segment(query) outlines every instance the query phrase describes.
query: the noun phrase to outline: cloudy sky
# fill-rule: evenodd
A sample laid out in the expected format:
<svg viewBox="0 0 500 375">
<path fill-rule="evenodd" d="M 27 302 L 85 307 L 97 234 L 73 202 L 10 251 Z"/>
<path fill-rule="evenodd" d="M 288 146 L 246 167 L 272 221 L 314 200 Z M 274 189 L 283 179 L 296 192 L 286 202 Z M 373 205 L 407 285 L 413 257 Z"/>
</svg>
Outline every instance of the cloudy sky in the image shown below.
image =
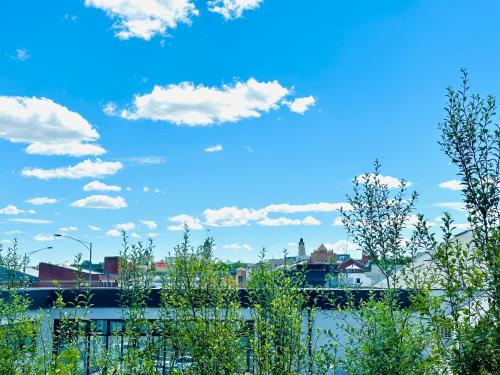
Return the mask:
<svg viewBox="0 0 500 375">
<path fill-rule="evenodd" d="M 54 250 L 38 253 L 34 260 L 69 261 L 81 247 L 67 239 L 53 240 L 52 233 L 63 232 L 94 244 L 96 259 L 119 253 L 119 231 L 125 229 L 134 240 L 155 237 L 157 258 L 164 256 L 180 240 L 183 223 L 190 225 L 196 243 L 208 234 L 215 236 L 217 258 L 253 260 L 264 245 L 272 256 L 279 256 L 283 247 L 295 254 L 299 237 L 304 236 L 308 252 L 324 241 L 339 252 L 352 249 L 337 216 L 354 177 L 369 170 L 375 157 L 381 161 L 386 182 L 392 187 L 405 177 L 420 194 L 419 210 L 437 225 L 444 209 L 454 214 L 459 227 L 464 223 L 455 171 L 440 151 L 438 124 L 444 115 L 446 86 L 459 84 L 458 68 L 468 68 L 476 92 L 498 94 L 499 81 L 500 3 L 493 1 L 417 1 L 237 0 L 65 0 L 51 1 L 5 0 L 0 7 L 0 240 L 6 244 L 17 236 L 23 252 L 54 245 Z"/>
</svg>

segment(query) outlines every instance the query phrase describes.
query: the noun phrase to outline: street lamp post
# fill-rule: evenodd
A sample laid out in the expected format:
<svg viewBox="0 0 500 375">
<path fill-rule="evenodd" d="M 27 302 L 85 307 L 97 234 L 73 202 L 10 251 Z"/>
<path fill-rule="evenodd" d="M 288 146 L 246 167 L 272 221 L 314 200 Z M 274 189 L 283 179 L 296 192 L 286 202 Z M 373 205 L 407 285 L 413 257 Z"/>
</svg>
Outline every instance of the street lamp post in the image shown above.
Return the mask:
<svg viewBox="0 0 500 375">
<path fill-rule="evenodd" d="M 61 234 L 54 234 L 55 237 L 66 238 L 71 239 L 81 244 L 86 247 L 89 252 L 89 272 L 88 278 L 89 288 L 91 287 L 92 277 L 91 279 L 92 265 L 92 243 L 81 240 L 74 237 L 69 236 Z"/>
<path fill-rule="evenodd" d="M 25 274 L 27 262 L 28 263 L 31 256 L 36 253 L 45 250 L 49 250 L 54 248 L 52 246 L 48 246 L 48 247 L 41 248 L 24 254 L 23 265 L 23 274 L 24 272 Z"/>
</svg>

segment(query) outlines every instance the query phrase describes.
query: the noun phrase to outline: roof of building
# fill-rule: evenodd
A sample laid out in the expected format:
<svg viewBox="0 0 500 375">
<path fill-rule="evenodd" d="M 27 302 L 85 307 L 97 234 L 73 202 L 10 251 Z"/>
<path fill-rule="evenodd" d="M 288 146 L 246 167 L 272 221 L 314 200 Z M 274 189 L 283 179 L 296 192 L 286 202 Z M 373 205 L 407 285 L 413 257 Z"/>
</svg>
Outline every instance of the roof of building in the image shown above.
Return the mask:
<svg viewBox="0 0 500 375">
<path fill-rule="evenodd" d="M 364 269 L 365 265 L 359 261 L 351 258 L 350 258 L 340 264 L 340 270 L 344 270 L 349 269 L 348 267 L 352 265 L 354 265 L 360 269 Z"/>
<path fill-rule="evenodd" d="M 344 289 L 322 288 L 303 288 L 302 290 L 306 297 L 306 305 L 310 307 L 316 307 L 329 310 L 336 309 L 341 306 L 344 307 L 350 302 L 351 295 L 357 307 L 363 301 L 367 300 L 372 296 L 376 299 L 381 299 L 386 291 L 382 290 L 364 289 L 358 288 L 347 291 Z M 83 291 L 76 289 L 70 289 L 60 290 L 56 288 L 27 288 L 20 290 L 20 293 L 26 293 L 31 302 L 30 309 L 48 309 L 53 307 L 58 297 L 58 293 L 62 293 L 62 297 L 65 302 L 74 302 L 76 297 Z M 91 288 L 92 300 L 91 299 L 92 308 L 120 308 L 120 288 L 108 287 L 101 288 Z M 161 299 L 161 288 L 152 288 L 149 298 L 147 300 L 147 307 L 153 308 L 160 307 Z M 241 307 L 246 308 L 251 306 L 251 291 L 244 289 L 239 289 L 239 299 Z M 408 307 L 410 304 L 410 296 L 411 292 L 406 290 L 399 290 L 399 302 L 401 307 Z M 0 298 L 7 300 L 10 298 L 9 291 L 0 291 Z M 208 295 L 206 303 L 210 302 Z"/>
<path fill-rule="evenodd" d="M 324 244 L 322 243 L 317 249 L 316 251 L 328 251 L 328 250 Z"/>
<path fill-rule="evenodd" d="M 76 267 L 68 265 L 58 265 L 44 262 L 40 262 L 39 264 L 39 268 L 42 264 L 45 265 L 49 265 L 47 266 L 62 268 L 71 270 L 75 271 L 79 271 L 79 269 Z M 83 275 L 84 274 L 88 274 L 89 273 L 88 269 L 84 269 L 86 268 L 80 270 Z M 97 275 L 101 275 L 101 273 L 100 272 L 92 271 L 91 274 Z"/>
</svg>

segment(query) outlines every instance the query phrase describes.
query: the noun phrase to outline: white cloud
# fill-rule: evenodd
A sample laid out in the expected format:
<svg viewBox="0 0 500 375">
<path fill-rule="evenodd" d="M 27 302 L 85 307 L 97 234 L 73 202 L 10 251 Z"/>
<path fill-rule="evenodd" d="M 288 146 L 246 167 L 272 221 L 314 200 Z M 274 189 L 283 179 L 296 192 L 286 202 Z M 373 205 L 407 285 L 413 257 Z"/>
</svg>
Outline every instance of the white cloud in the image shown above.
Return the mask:
<svg viewBox="0 0 500 375">
<path fill-rule="evenodd" d="M 54 240 L 54 237 L 52 235 L 48 234 L 38 234 L 34 236 L 33 239 L 37 241 L 50 241 Z"/>
<path fill-rule="evenodd" d="M 249 10 L 255 9 L 259 7 L 263 0 L 213 0 L 208 2 L 208 10 L 212 12 L 221 14 L 226 20 L 230 20 L 242 17 L 244 11 Z"/>
<path fill-rule="evenodd" d="M 25 202 L 30 204 L 37 205 L 54 204 L 58 202 L 58 199 L 54 198 L 44 197 L 37 197 L 30 199 L 25 201 Z"/>
<path fill-rule="evenodd" d="M 223 148 L 222 146 L 218 144 L 219 145 L 212 146 L 205 148 L 205 152 L 210 152 L 208 153 L 215 152 L 219 152 L 223 150 Z"/>
<path fill-rule="evenodd" d="M 155 86 L 150 94 L 136 95 L 132 107 L 121 111 L 121 117 L 132 120 L 143 119 L 148 119 L 156 121 L 167 121 L 177 125 L 198 126 L 205 126 L 230 122 L 235 122 L 242 119 L 260 117 L 262 113 L 278 109 L 286 97 L 290 95 L 290 90 L 283 86 L 277 81 L 260 82 L 251 78 L 245 82 L 238 82 L 233 85 L 224 85 L 220 87 L 209 87 L 201 85 L 196 86 L 189 82 L 183 82 L 179 84 L 171 84 L 165 87 Z"/>
<path fill-rule="evenodd" d="M 26 151 L 31 154 L 80 156 L 85 155 L 100 155 L 106 152 L 104 148 L 87 142 L 95 142 L 99 137 L 97 131 L 80 115 L 46 98 L 6 96 L 0 96 L 0 138 L 15 143 L 25 143 L 29 144 Z"/>
<path fill-rule="evenodd" d="M 130 222 L 128 223 L 116 224 L 115 227 L 117 229 L 121 231 L 121 230 L 125 231 L 129 231 L 136 228 L 136 226 L 134 223 Z"/>
<path fill-rule="evenodd" d="M 178 23 L 190 24 L 192 16 L 198 15 L 198 12 L 193 2 L 189 0 L 89 0 L 85 0 L 85 5 L 89 7 L 94 7 L 105 11 L 109 17 L 115 20 L 113 27 L 115 31 L 115 36 L 120 39 L 138 38 L 149 40 L 156 35 L 165 35 L 168 29 L 175 29 Z"/>
<path fill-rule="evenodd" d="M 104 234 L 107 236 L 112 237 L 119 237 L 121 236 L 121 232 L 119 230 L 115 229 L 112 229 L 108 231 Z"/>
<path fill-rule="evenodd" d="M 106 162 L 96 159 L 96 161 L 86 160 L 79 163 L 73 166 L 65 167 L 61 167 L 53 169 L 25 168 L 21 172 L 24 177 L 33 177 L 45 180 L 52 179 L 64 179 L 99 178 L 109 175 L 116 174 L 119 170 L 123 168 L 123 164 L 120 162 Z"/>
<path fill-rule="evenodd" d="M 321 222 L 315 218 L 311 216 L 307 216 L 302 220 L 302 224 L 307 225 L 315 225 L 313 226 L 321 225 Z"/>
<path fill-rule="evenodd" d="M 2 239 L 0 242 L 2 244 L 6 245 L 10 245 L 12 242 L 12 240 L 6 239 Z"/>
<path fill-rule="evenodd" d="M 264 226 L 281 226 L 298 225 L 302 224 L 302 221 L 298 219 L 291 219 L 283 217 L 276 218 L 272 218 L 266 217 L 265 218 L 257 222 L 257 224 Z"/>
<path fill-rule="evenodd" d="M 124 198 L 119 196 L 113 197 L 106 195 L 91 195 L 91 196 L 75 201 L 70 205 L 73 207 L 85 208 L 106 209 L 116 209 L 123 208 L 127 207 L 127 203 Z"/>
<path fill-rule="evenodd" d="M 16 60 L 22 62 L 27 60 L 30 56 L 26 48 L 17 48 L 16 51 L 15 55 L 11 56 L 10 57 L 14 60 Z"/>
<path fill-rule="evenodd" d="M 7 219 L 8 221 L 21 223 L 36 224 L 48 224 L 52 223 L 52 221 L 43 219 L 36 219 L 20 218 L 16 218 L 14 219 Z"/>
<path fill-rule="evenodd" d="M 314 105 L 316 101 L 314 97 L 312 96 L 306 96 L 308 97 L 298 98 L 294 99 L 293 101 L 289 102 L 288 101 L 283 104 L 286 104 L 290 109 L 290 111 L 301 114 L 305 113 L 310 107 Z"/>
<path fill-rule="evenodd" d="M 156 229 L 158 226 L 156 222 L 151 220 L 141 220 L 139 221 L 149 229 L 152 230 L 152 229 Z"/>
<path fill-rule="evenodd" d="M 27 213 L 33 214 L 37 213 L 33 210 L 24 210 L 20 209 L 14 205 L 8 205 L 5 207 L 0 209 L 0 214 L 9 215 L 17 215 Z"/>
<path fill-rule="evenodd" d="M 181 214 L 169 218 L 169 220 L 173 222 L 173 223 L 177 223 L 177 225 L 172 225 L 167 227 L 168 230 L 173 231 L 180 231 L 184 230 L 184 225 L 186 225 L 192 230 L 199 230 L 203 229 L 203 227 L 199 219 L 185 214 Z"/>
<path fill-rule="evenodd" d="M 112 102 L 109 102 L 103 106 L 103 112 L 106 114 L 111 116 L 116 115 L 116 112 L 117 108 L 116 104 Z"/>
<path fill-rule="evenodd" d="M 124 161 L 140 165 L 153 165 L 162 164 L 166 162 L 166 158 L 161 156 L 139 156 L 135 157 L 130 157 L 123 159 Z"/>
<path fill-rule="evenodd" d="M 452 210 L 461 212 L 464 211 L 465 211 L 465 206 L 463 202 L 439 202 L 432 205 L 435 207 Z"/>
<path fill-rule="evenodd" d="M 90 182 L 83 187 L 84 192 L 85 191 L 117 191 L 117 192 L 122 190 L 120 186 L 114 185 L 108 185 L 99 181 L 95 180 L 91 182 Z"/>
<path fill-rule="evenodd" d="M 395 177 L 390 176 L 378 175 L 378 180 L 381 184 L 385 185 L 390 189 L 392 189 L 399 188 L 401 184 L 401 180 Z M 375 175 L 373 174 L 370 174 L 366 175 L 361 175 L 356 177 L 356 180 L 361 184 L 363 184 L 366 180 L 367 175 L 368 177 L 368 181 L 370 182 L 374 181 Z M 412 185 L 412 183 L 408 181 L 406 181 L 406 186 L 408 187 Z"/>
<path fill-rule="evenodd" d="M 456 191 L 458 190 L 462 190 L 463 186 L 461 182 L 453 179 L 454 180 L 449 180 L 441 183 L 438 185 L 440 188 L 452 190 Z"/>
<path fill-rule="evenodd" d="M 350 210 L 351 206 L 347 203 L 340 203 L 318 202 L 320 203 L 304 204 L 299 205 L 286 203 L 280 204 L 273 204 L 266 206 L 263 210 L 267 212 L 284 213 L 290 213 L 313 212 L 332 212 L 340 210 L 342 208 L 345 210 Z"/>
<path fill-rule="evenodd" d="M 263 210 L 257 210 L 245 208 L 239 208 L 234 206 L 232 207 L 225 207 L 218 209 L 207 209 L 203 212 L 207 225 L 214 226 L 235 226 L 246 225 L 250 221 L 263 220 L 268 214 Z"/>
<path fill-rule="evenodd" d="M 12 231 L 8 231 L 4 232 L 4 234 L 9 235 L 21 234 L 22 232 L 19 230 L 10 230 Z"/>
<path fill-rule="evenodd" d="M 94 225 L 90 225 L 88 226 L 90 230 L 95 231 L 100 231 L 101 229 L 101 228 Z"/>
<path fill-rule="evenodd" d="M 341 226 L 343 227 L 344 225 L 342 221 L 342 219 L 340 216 L 335 218 L 332 224 L 334 226 Z"/>
<path fill-rule="evenodd" d="M 76 22 L 78 20 L 78 16 L 76 15 L 65 14 L 64 16 L 64 20 L 67 21 L 71 21 Z"/>
<path fill-rule="evenodd" d="M 161 193 L 162 191 L 157 187 L 153 188 L 148 186 L 145 186 L 142 188 L 143 192 L 147 193 L 151 192 L 156 193 Z"/>
<path fill-rule="evenodd" d="M 264 226 L 273 226 L 306 225 L 320 225 L 321 223 L 320 221 L 311 216 L 308 216 L 302 220 L 300 219 L 292 219 L 284 217 L 274 218 L 265 217 L 264 219 L 258 221 L 257 224 Z"/>
<path fill-rule="evenodd" d="M 57 156 L 68 155 L 78 157 L 90 155 L 103 155 L 106 151 L 102 147 L 92 144 L 86 144 L 75 142 L 68 142 L 70 143 L 50 144 L 32 144 L 27 147 L 25 151 L 29 154 L 48 155 L 53 155 Z"/>
<path fill-rule="evenodd" d="M 339 254 L 348 253 L 356 259 L 362 258 L 361 257 L 361 249 L 355 243 L 347 241 L 348 240 L 340 240 L 333 243 L 324 243 L 325 247 L 330 250 L 332 250 L 336 253 Z"/>
<path fill-rule="evenodd" d="M 74 226 L 70 226 L 68 227 L 62 227 L 61 226 L 60 231 L 65 232 L 74 231 L 78 231 L 78 228 Z"/>
<path fill-rule="evenodd" d="M 295 205 L 286 203 L 280 204 L 272 204 L 260 209 L 229 207 L 224 207 L 217 209 L 206 209 L 203 213 L 207 225 L 214 226 L 237 226 L 246 225 L 253 221 L 263 221 L 264 225 L 271 223 L 277 223 L 276 219 L 267 218 L 269 213 L 293 213 L 316 212 L 330 212 L 337 211 L 341 208 L 348 210 L 352 207 L 346 203 L 336 203 L 320 202 L 318 203 Z M 288 225 L 296 225 L 303 224 L 310 225 L 314 221 L 309 219 L 304 223 L 292 220 L 295 224 Z M 292 219 L 283 218 L 282 222 Z"/>
<path fill-rule="evenodd" d="M 222 246 L 222 248 L 226 249 L 237 250 L 245 250 L 250 251 L 254 249 L 248 244 L 241 244 L 233 243 L 231 244 L 227 244 Z"/>
<path fill-rule="evenodd" d="M 410 214 L 407 218 L 405 224 L 409 226 L 413 226 L 417 225 L 419 221 L 418 216 L 414 214 Z"/>
</svg>

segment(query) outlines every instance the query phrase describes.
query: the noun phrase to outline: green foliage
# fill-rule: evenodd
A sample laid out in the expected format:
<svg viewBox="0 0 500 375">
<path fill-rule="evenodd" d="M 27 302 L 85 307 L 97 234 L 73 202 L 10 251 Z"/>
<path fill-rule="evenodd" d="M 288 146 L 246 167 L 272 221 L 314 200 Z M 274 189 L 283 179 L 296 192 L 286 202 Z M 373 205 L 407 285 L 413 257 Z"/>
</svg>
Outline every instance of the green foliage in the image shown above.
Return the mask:
<svg viewBox="0 0 500 375">
<path fill-rule="evenodd" d="M 254 333 L 251 343 L 254 359 L 254 374 L 296 374 L 303 373 L 307 368 L 306 364 L 307 348 L 306 339 L 302 335 L 305 326 L 303 305 L 305 305 L 305 297 L 301 289 L 302 283 L 301 279 L 286 269 L 286 265 L 282 268 L 272 269 L 270 264 L 265 261 L 265 250 L 263 250 L 259 262 L 253 271 L 249 284 L 250 301 L 254 308 L 252 314 Z"/>
<path fill-rule="evenodd" d="M 373 172 L 364 174 L 354 179 L 353 184 L 353 194 L 347 196 L 347 202 L 352 206 L 350 210 L 341 210 L 342 221 L 353 242 L 360 246 L 364 253 L 372 258 L 373 262 L 379 267 L 387 282 L 387 288 L 397 288 L 397 278 L 396 267 L 400 261 L 408 256 L 407 247 L 404 240 L 405 230 L 408 226 L 408 221 L 414 210 L 417 197 L 417 192 L 409 194 L 407 190 L 408 184 L 403 179 L 395 194 L 391 194 L 390 188 L 382 182 L 380 175 L 380 163 L 375 160 Z"/>
<path fill-rule="evenodd" d="M 123 324 L 123 329 L 119 334 L 123 336 L 125 350 L 115 360 L 115 369 L 129 374 L 154 374 L 154 360 L 156 352 L 156 347 L 153 338 L 153 325 L 146 316 L 146 309 L 151 291 L 153 279 L 155 274 L 153 252 L 154 246 L 151 239 L 145 246 L 141 241 L 136 244 L 129 244 L 127 235 L 122 231 L 122 249 L 120 253 L 120 277 L 119 282 Z M 119 353 L 118 348 L 112 348 L 111 353 Z"/>
<path fill-rule="evenodd" d="M 238 290 L 225 265 L 215 261 L 211 257 L 214 245 L 213 239 L 209 238 L 197 249 L 193 248 L 190 242 L 188 229 L 186 228 L 182 243 L 174 249 L 175 257 L 168 270 L 168 279 L 164 280 L 162 290 L 162 314 L 159 322 L 166 333 L 162 339 L 164 347 L 171 347 L 170 363 L 174 363 L 176 359 L 188 355 L 192 358 L 193 365 L 190 371 L 196 374 L 236 374 L 243 373 L 245 367 L 243 341 L 244 323 L 239 311 Z"/>
<path fill-rule="evenodd" d="M 376 160 L 373 172 L 354 179 L 353 186 L 353 194 L 347 197 L 351 210 L 341 210 L 342 220 L 347 232 L 380 269 L 385 278 L 386 286 L 384 298 L 379 302 L 372 298 L 358 308 L 352 304 L 344 311 L 344 316 L 349 316 L 354 322 L 346 320 L 342 327 L 348 337 L 349 343 L 345 348 L 346 359 L 345 366 L 352 374 L 425 374 L 432 365 L 432 360 L 424 350 L 430 345 L 429 328 L 420 319 L 418 299 L 414 298 L 410 308 L 402 308 L 399 304 L 399 288 L 418 289 L 418 294 L 427 292 L 424 274 L 421 269 L 412 269 L 418 249 L 432 241 L 427 225 L 422 216 L 418 216 L 412 231 L 408 223 L 413 214 L 418 193 L 407 194 L 407 183 L 403 180 L 396 192 L 392 195 L 388 186 L 381 181 L 380 164 Z M 398 272 L 397 267 L 403 260 L 412 267 L 406 267 L 406 272 Z"/>
<path fill-rule="evenodd" d="M 456 374 L 499 373 L 500 340 L 498 299 L 500 292 L 499 276 L 500 256 L 500 218 L 499 213 L 500 191 L 500 128 L 494 118 L 496 114 L 496 100 L 491 95 L 484 99 L 476 94 L 470 96 L 467 71 L 462 70 L 462 87 L 458 90 L 449 87 L 445 121 L 441 125 L 442 138 L 439 145 L 457 168 L 457 173 L 461 180 L 463 197 L 471 229 L 471 233 L 456 239 L 452 217 L 446 213 L 442 224 L 443 241 L 435 247 L 431 258 L 436 265 L 436 284 L 444 292 L 430 303 L 430 318 L 435 326 L 439 344 L 436 348 L 448 368 Z M 441 333 L 445 330 L 451 333 L 451 338 L 444 338 Z"/>
<path fill-rule="evenodd" d="M 349 373 L 362 375 L 379 374 L 426 374 L 434 367 L 433 357 L 423 354 L 428 344 L 428 331 L 423 321 L 412 317 L 407 310 L 391 307 L 394 300 L 386 297 L 381 301 L 376 301 L 372 298 L 363 304 L 357 311 L 352 308 L 348 310 L 355 321 L 343 325 L 348 337 L 348 343 L 345 347 L 346 353 L 345 368 Z"/>
</svg>

